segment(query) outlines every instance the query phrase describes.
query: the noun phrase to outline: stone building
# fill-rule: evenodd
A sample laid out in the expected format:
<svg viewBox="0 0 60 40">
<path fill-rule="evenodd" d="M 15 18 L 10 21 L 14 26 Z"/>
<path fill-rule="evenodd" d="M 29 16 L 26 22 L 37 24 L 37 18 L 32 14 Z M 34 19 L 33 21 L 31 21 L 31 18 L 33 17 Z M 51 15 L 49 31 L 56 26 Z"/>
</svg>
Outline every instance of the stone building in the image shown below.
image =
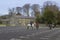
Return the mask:
<svg viewBox="0 0 60 40">
<path fill-rule="evenodd" d="M 4 18 L 1 19 L 2 23 L 7 25 L 8 26 L 25 26 L 29 23 L 31 22 L 29 21 L 33 21 L 34 23 L 35 18 L 34 17 L 30 17 L 22 15 L 23 14 L 17 13 L 19 14 L 12 14 L 12 16 L 8 15 L 4 15 L 7 16 L 4 20 Z"/>
</svg>

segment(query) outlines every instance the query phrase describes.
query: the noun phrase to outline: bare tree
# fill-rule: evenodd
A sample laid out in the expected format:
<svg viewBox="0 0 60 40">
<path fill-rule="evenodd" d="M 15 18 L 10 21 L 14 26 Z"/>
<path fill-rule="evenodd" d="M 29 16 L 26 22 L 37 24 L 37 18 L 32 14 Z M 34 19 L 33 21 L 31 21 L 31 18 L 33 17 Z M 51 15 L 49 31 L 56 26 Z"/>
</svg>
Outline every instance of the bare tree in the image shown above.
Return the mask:
<svg viewBox="0 0 60 40">
<path fill-rule="evenodd" d="M 28 16 L 29 16 L 29 12 L 30 4 L 26 4 L 23 6 L 23 10 L 27 15 Z"/>
<path fill-rule="evenodd" d="M 40 8 L 39 4 L 33 4 L 31 7 L 35 14 L 35 16 L 38 14 L 40 14 Z"/>
<path fill-rule="evenodd" d="M 46 9 L 47 8 L 52 11 L 55 12 L 57 12 L 59 10 L 58 7 L 55 2 L 51 1 L 46 1 L 46 3 L 45 1 L 43 5 L 44 7 L 42 8 Z"/>
<path fill-rule="evenodd" d="M 10 17 L 11 16 L 15 16 L 16 15 L 16 11 L 15 8 L 10 9 L 8 10 L 9 12 Z"/>
<path fill-rule="evenodd" d="M 16 7 L 16 11 L 18 15 L 19 14 L 22 12 L 22 7 Z"/>
<path fill-rule="evenodd" d="M 9 15 L 12 16 L 12 10 L 11 9 L 7 10 L 9 11 Z"/>
</svg>

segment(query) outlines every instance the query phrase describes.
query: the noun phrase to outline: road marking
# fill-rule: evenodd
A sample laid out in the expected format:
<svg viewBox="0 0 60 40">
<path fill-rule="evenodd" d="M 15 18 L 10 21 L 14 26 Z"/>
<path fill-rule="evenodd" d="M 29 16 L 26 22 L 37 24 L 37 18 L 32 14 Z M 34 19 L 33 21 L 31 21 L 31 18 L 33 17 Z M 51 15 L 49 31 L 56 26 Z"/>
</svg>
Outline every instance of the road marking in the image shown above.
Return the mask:
<svg viewBox="0 0 60 40">
<path fill-rule="evenodd" d="M 43 37 L 49 38 L 51 36 L 45 36 Z"/>
<path fill-rule="evenodd" d="M 30 36 L 32 35 L 25 35 L 29 37 Z"/>
<path fill-rule="evenodd" d="M 13 39 L 9 39 L 12 40 L 23 40 L 21 39 L 11 38 Z"/>
<path fill-rule="evenodd" d="M 30 38 L 26 36 L 25 36 L 21 36 L 18 38 Z"/>
<path fill-rule="evenodd" d="M 9 39 L 11 40 L 15 40 L 15 38 L 11 38 L 13 39 Z"/>
<path fill-rule="evenodd" d="M 41 39 L 49 39 L 47 38 L 42 38 L 44 37 L 40 38 Z"/>
</svg>

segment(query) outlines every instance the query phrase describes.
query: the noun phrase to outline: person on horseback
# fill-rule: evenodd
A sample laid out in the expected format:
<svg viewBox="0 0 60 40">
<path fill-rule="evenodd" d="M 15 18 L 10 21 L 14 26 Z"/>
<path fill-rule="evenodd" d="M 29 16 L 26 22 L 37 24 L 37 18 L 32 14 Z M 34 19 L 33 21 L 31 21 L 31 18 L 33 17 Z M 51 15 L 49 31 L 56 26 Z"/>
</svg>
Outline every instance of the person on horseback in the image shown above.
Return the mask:
<svg viewBox="0 0 60 40">
<path fill-rule="evenodd" d="M 33 21 L 30 21 L 30 24 L 32 28 L 33 30 L 33 27 L 32 27 Z"/>
</svg>

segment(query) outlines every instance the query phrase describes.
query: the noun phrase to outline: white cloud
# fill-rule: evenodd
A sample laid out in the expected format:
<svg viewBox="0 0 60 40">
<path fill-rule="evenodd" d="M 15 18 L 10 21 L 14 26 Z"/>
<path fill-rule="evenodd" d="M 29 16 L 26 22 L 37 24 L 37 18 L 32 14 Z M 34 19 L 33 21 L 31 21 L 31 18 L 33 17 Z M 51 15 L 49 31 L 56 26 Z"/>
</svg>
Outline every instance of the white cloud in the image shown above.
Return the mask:
<svg viewBox="0 0 60 40">
<path fill-rule="evenodd" d="M 7 12 L 2 12 L 4 13 L 0 13 L 0 17 L 2 15 L 5 15 L 9 13 Z"/>
</svg>

